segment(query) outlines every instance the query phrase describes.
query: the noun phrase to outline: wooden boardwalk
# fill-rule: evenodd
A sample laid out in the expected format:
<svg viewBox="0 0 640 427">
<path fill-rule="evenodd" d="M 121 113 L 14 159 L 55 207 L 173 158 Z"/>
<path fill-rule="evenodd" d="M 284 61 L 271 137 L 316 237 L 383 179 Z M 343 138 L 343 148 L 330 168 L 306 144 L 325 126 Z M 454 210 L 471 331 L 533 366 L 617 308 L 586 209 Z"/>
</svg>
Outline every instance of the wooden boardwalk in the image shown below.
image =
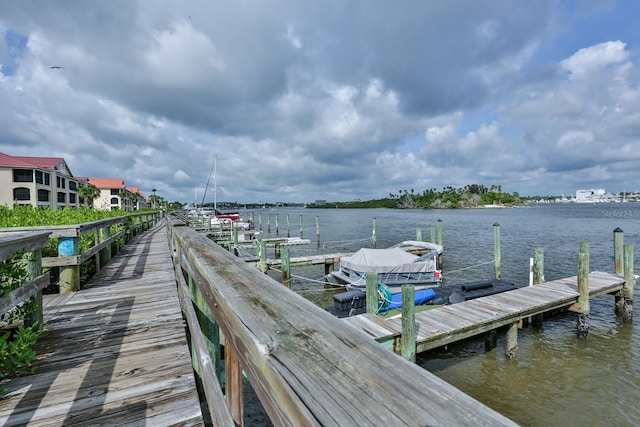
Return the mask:
<svg viewBox="0 0 640 427">
<path fill-rule="evenodd" d="M 203 424 L 177 292 L 173 267 L 168 248 L 166 230 L 162 224 L 134 239 L 80 292 L 45 298 L 45 319 L 47 330 L 36 346 L 38 370 L 36 374 L 2 382 L 0 387 L 10 390 L 0 401 L 0 426 L 31 425 L 107 425 L 128 426 L 199 425 Z"/>
<path fill-rule="evenodd" d="M 422 352 L 518 322 L 523 318 L 570 306 L 576 302 L 578 296 L 577 283 L 577 275 L 529 287 L 522 288 L 417 313 L 415 318 L 417 335 L 416 342 L 416 352 Z M 368 336 L 384 344 L 387 348 L 398 349 L 402 327 L 401 317 L 386 318 L 370 314 L 357 315 L 341 319 Z M 614 274 L 595 272 L 589 274 L 589 289 L 590 297 L 616 292 L 622 289 L 624 278 Z"/>
</svg>

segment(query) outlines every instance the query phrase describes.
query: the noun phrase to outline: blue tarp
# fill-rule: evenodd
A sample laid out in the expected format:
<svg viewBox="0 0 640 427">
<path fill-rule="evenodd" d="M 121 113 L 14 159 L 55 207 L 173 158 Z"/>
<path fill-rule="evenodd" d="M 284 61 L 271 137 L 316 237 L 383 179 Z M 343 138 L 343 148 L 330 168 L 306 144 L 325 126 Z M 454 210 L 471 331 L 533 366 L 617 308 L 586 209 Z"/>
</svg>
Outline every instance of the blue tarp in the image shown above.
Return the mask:
<svg viewBox="0 0 640 427">
<path fill-rule="evenodd" d="M 422 289 L 415 291 L 415 303 L 416 305 L 424 303 L 434 298 L 436 294 L 433 289 Z M 388 309 L 394 309 L 401 308 L 402 304 L 402 293 L 391 294 L 391 301 L 389 305 Z"/>
</svg>

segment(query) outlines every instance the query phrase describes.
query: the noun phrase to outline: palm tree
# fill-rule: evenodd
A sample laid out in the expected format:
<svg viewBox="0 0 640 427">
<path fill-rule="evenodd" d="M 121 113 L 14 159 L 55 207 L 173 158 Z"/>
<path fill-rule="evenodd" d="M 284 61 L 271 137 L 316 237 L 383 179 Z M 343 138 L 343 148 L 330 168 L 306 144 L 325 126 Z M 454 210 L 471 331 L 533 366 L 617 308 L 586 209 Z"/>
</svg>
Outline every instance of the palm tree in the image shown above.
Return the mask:
<svg viewBox="0 0 640 427">
<path fill-rule="evenodd" d="M 150 198 L 152 202 L 152 208 L 155 209 L 156 207 L 156 203 L 157 199 L 156 192 L 157 191 L 156 188 L 153 188 L 152 191 L 153 194 L 150 197 Z"/>
<path fill-rule="evenodd" d="M 78 193 L 79 197 L 83 199 L 87 206 L 87 207 L 93 208 L 93 200 L 100 196 L 101 192 L 98 188 L 91 184 L 87 184 L 79 183 L 78 188 Z"/>
</svg>

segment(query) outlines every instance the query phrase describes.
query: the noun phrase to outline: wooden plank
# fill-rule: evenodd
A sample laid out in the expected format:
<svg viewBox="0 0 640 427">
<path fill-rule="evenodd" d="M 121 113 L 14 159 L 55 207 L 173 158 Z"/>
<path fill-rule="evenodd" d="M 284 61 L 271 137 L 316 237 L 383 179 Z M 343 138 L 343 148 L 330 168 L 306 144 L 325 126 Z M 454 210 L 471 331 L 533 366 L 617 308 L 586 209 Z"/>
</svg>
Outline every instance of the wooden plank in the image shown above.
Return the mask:
<svg viewBox="0 0 640 427">
<path fill-rule="evenodd" d="M 180 307 L 172 265 L 163 228 L 157 228 L 134 239 L 146 251 L 130 250 L 128 245 L 110 262 L 109 272 L 101 271 L 84 290 L 62 296 L 46 296 L 45 301 L 45 318 L 48 330 L 37 344 L 37 374 L 2 382 L 10 390 L 0 406 L 0 424 L 87 425 L 121 425 L 162 424 L 203 425 Z"/>
<path fill-rule="evenodd" d="M 417 345 L 418 351 L 423 351 L 483 333 L 496 328 L 508 325 L 525 317 L 568 306 L 574 303 L 578 297 L 577 286 L 577 275 L 534 286 L 517 289 L 431 310 L 416 313 Z M 401 322 L 398 318 L 386 319 L 366 314 L 341 319 L 346 323 L 351 325 L 366 335 L 383 343 L 396 342 L 401 332 Z M 618 291 L 622 288 L 623 279 L 619 276 L 601 272 L 596 272 L 589 275 L 591 296 Z"/>
</svg>

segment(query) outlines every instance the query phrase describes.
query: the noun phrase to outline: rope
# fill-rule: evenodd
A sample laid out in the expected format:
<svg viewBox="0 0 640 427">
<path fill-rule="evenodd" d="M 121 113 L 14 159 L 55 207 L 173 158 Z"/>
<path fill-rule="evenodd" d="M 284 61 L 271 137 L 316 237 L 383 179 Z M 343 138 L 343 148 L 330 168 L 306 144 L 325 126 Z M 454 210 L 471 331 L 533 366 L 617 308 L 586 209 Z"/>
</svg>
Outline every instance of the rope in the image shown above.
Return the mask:
<svg viewBox="0 0 640 427">
<path fill-rule="evenodd" d="M 466 270 L 484 265 L 490 264 L 494 262 L 492 259 L 491 261 L 489 261 L 466 267 L 455 270 L 449 271 L 448 270 L 447 275 L 452 275 L 450 274 L 454 273 Z"/>
<path fill-rule="evenodd" d="M 330 285 L 336 287 L 345 287 L 345 285 L 343 285 L 335 283 L 327 282 L 326 280 L 322 280 L 312 279 L 307 277 L 295 275 L 296 274 L 291 274 L 290 277 L 302 280 L 309 282 L 321 284 L 326 285 Z M 269 270 L 271 270 L 282 273 L 282 270 L 274 267 L 269 267 Z"/>
<path fill-rule="evenodd" d="M 379 300 L 378 307 L 376 311 L 376 314 L 384 313 L 388 313 L 388 309 L 390 305 L 391 301 L 391 293 L 390 289 L 386 286 L 379 284 L 377 290 L 379 298 L 377 299 Z"/>
</svg>

